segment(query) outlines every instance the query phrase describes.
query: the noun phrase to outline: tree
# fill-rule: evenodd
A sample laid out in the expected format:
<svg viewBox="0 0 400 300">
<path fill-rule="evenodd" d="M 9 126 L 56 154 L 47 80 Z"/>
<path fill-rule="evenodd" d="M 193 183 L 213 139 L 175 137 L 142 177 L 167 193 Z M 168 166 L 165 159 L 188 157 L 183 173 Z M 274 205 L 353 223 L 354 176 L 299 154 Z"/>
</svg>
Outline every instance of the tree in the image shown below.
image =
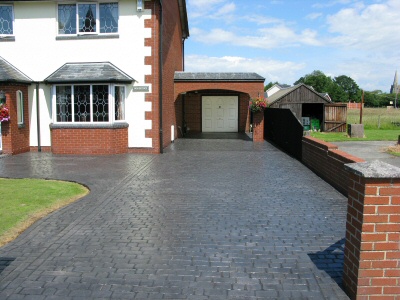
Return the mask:
<svg viewBox="0 0 400 300">
<path fill-rule="evenodd" d="M 313 71 L 313 72 L 302 77 L 294 83 L 295 85 L 301 83 L 303 83 L 314 88 L 315 91 L 321 93 L 328 92 L 330 87 L 332 83 L 332 79 L 324 74 L 322 71 L 317 70 Z"/>
<path fill-rule="evenodd" d="M 334 78 L 334 82 L 343 89 L 343 90 L 347 95 L 346 103 L 348 101 L 360 102 L 361 96 L 361 90 L 353 79 L 345 75 L 344 75 L 339 76 Z"/>
<path fill-rule="evenodd" d="M 340 86 L 333 82 L 332 83 L 327 92 L 328 92 L 329 95 L 333 102 L 347 102 L 347 95 L 344 90 Z"/>
</svg>

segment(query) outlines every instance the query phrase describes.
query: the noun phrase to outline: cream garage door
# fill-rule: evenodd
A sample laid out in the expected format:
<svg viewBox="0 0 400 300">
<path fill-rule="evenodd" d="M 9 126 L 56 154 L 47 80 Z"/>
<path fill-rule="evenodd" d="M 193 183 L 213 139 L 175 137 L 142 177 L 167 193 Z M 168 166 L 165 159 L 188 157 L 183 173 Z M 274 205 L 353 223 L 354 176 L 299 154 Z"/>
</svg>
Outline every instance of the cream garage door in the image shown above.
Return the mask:
<svg viewBox="0 0 400 300">
<path fill-rule="evenodd" d="M 202 132 L 238 132 L 238 96 L 202 96 Z"/>
</svg>

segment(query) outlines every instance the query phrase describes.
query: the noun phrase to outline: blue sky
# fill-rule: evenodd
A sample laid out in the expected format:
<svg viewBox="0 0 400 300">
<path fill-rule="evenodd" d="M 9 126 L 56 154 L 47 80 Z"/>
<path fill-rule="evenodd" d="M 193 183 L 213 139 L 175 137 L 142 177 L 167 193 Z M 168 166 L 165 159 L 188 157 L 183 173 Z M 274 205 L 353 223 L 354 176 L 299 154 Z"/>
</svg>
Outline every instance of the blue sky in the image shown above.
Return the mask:
<svg viewBox="0 0 400 300">
<path fill-rule="evenodd" d="M 400 71 L 400 0 L 368 0 L 362 1 L 343 0 L 187 0 L 190 36 L 185 43 L 185 72 L 256 72 L 266 78 L 265 84 L 271 81 L 292 84 L 302 76 L 318 69 L 331 77 L 346 75 L 354 79 L 361 88 L 368 91 L 377 90 L 388 92 L 393 81 L 395 70 Z"/>
</svg>

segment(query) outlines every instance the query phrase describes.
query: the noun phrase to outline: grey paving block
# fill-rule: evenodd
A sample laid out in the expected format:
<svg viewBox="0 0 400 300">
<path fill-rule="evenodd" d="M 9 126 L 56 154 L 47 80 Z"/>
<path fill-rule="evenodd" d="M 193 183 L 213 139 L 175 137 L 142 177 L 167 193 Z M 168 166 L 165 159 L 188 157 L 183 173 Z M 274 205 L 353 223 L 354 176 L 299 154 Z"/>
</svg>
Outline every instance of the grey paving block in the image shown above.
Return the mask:
<svg viewBox="0 0 400 300">
<path fill-rule="evenodd" d="M 341 277 L 342 252 L 338 252 L 337 241 L 344 239 L 347 201 L 344 197 L 297 161 L 267 143 L 256 144 L 242 140 L 208 140 L 180 139 L 162 155 L 121 155 L 97 157 L 62 156 L 45 153 L 30 153 L 5 157 L 0 160 L 0 177 L 26 177 L 59 179 L 79 182 L 89 187 L 91 192 L 88 196 L 38 221 L 12 243 L 0 248 L 0 298 L 77 299 L 295 299 L 348 299 L 336 279 Z"/>
</svg>

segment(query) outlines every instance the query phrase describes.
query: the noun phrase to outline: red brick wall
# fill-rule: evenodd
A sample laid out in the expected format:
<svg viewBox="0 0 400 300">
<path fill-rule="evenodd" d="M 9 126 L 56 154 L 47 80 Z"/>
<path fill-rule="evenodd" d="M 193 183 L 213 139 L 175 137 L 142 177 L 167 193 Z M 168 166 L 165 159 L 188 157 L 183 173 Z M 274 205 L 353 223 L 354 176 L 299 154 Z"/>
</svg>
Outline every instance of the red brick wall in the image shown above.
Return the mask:
<svg viewBox="0 0 400 300">
<path fill-rule="evenodd" d="M 350 173 L 349 180 L 348 211 L 346 227 L 346 238 L 343 283 L 347 292 L 352 299 L 400 299 L 400 176 L 390 179 L 366 178 L 354 173 Z"/>
<path fill-rule="evenodd" d="M 119 154 L 128 152 L 128 126 L 121 128 L 51 128 L 51 136 L 52 152 L 55 154 L 71 154 L 92 155 L 96 155 Z"/>
<path fill-rule="evenodd" d="M 0 86 L 0 90 L 4 91 L 6 95 L 6 104 L 10 111 L 10 121 L 2 123 L 2 131 L 3 153 L 8 154 L 17 154 L 30 151 L 29 140 L 29 119 L 28 96 L 28 85 L 8 85 L 6 86 Z M 23 98 L 24 122 L 23 126 L 18 126 L 17 113 L 17 95 L 16 93 L 20 90 L 23 94 Z"/>
<path fill-rule="evenodd" d="M 263 142 L 264 140 L 264 112 L 255 112 L 257 113 L 253 113 L 253 142 Z"/>
<path fill-rule="evenodd" d="M 348 184 L 348 172 L 344 169 L 344 164 L 359 162 L 364 162 L 364 160 L 360 158 L 351 155 L 338 149 L 336 145 L 329 143 L 310 137 L 303 137 L 302 146 L 302 162 L 310 169 L 317 174 L 343 194 L 347 196 Z"/>
<path fill-rule="evenodd" d="M 154 0 L 152 1 L 145 1 L 144 4 L 146 9 L 152 9 L 152 14 L 151 19 L 145 19 L 145 28 L 151 29 L 151 38 L 146 38 L 144 42 L 146 47 L 151 47 L 151 56 L 145 57 L 145 64 L 151 66 L 152 74 L 145 76 L 145 82 L 152 85 L 152 93 L 147 93 L 144 101 L 151 102 L 152 112 L 145 112 L 145 120 L 152 120 L 152 129 L 146 130 L 145 137 L 152 139 L 152 149 L 140 149 L 134 148 L 127 150 L 130 152 L 159 153 L 160 149 L 159 130 L 160 130 L 159 115 L 159 62 L 159 33 L 160 11 L 159 1 Z"/>
<path fill-rule="evenodd" d="M 183 58 L 182 35 L 182 27 L 180 21 L 180 15 L 179 11 L 178 0 L 171 1 L 168 1 L 168 5 L 163 5 L 163 56 L 163 148 L 169 145 L 171 141 L 171 125 L 175 125 L 175 136 L 177 136 L 179 126 L 178 121 L 182 119 L 182 110 L 176 110 L 175 103 L 176 97 L 174 97 L 174 77 L 175 71 L 183 71 Z"/>
</svg>

